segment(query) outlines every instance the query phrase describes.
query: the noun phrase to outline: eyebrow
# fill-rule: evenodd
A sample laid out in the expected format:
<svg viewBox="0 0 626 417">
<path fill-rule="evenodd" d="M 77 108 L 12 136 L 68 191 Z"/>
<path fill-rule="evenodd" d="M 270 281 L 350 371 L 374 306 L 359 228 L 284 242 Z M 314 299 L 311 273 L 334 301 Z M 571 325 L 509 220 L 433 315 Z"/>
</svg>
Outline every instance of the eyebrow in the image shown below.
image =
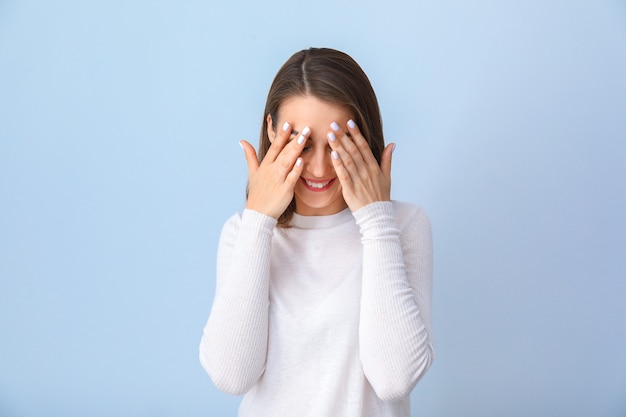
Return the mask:
<svg viewBox="0 0 626 417">
<path fill-rule="evenodd" d="M 295 139 L 295 138 L 300 132 L 297 130 L 292 130 L 289 137 L 288 141 L 290 141 L 294 139 Z"/>
</svg>

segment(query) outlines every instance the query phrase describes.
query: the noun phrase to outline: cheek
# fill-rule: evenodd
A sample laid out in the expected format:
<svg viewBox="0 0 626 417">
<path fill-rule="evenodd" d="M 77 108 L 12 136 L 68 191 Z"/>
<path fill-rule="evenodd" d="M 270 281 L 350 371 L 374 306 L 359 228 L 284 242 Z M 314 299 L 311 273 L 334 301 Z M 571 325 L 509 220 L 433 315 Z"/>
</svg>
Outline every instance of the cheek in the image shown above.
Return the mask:
<svg viewBox="0 0 626 417">
<path fill-rule="evenodd" d="M 294 188 L 294 192 L 299 193 L 303 191 L 306 191 L 306 189 L 303 183 L 303 180 L 300 176 L 297 181 Z"/>
</svg>

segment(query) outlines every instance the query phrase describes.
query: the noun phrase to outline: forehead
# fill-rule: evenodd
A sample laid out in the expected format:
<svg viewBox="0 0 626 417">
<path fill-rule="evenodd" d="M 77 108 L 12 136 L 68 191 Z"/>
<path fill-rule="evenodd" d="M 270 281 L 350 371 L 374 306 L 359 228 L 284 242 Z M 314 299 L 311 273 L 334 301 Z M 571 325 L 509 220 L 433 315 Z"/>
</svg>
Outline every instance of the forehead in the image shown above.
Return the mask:
<svg viewBox="0 0 626 417">
<path fill-rule="evenodd" d="M 320 100 L 316 97 L 309 95 L 305 96 L 296 96 L 286 99 L 280 106 L 278 117 L 281 122 L 290 122 L 293 126 L 304 124 L 300 127 L 308 126 L 312 128 L 331 125 L 330 123 L 335 122 L 343 124 L 349 119 L 353 117 L 346 107 Z"/>
</svg>

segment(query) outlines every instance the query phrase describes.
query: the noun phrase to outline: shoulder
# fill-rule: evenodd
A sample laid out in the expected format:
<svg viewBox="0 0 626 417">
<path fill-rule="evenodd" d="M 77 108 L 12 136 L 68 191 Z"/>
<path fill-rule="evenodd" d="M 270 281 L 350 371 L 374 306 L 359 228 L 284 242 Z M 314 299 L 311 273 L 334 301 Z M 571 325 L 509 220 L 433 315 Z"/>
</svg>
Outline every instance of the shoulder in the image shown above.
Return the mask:
<svg viewBox="0 0 626 417">
<path fill-rule="evenodd" d="M 422 224 L 422 225 L 426 224 L 430 225 L 430 220 L 424 209 L 420 206 L 411 203 L 394 200 L 392 200 L 393 207 L 397 225 L 401 230 L 411 225 Z"/>
<path fill-rule="evenodd" d="M 241 212 L 237 212 L 227 219 L 222 228 L 222 239 L 234 238 L 240 231 L 246 231 L 246 234 L 255 235 L 272 235 L 277 222 L 275 218 L 273 218 L 253 210 L 245 209 Z"/>
<path fill-rule="evenodd" d="M 224 223 L 221 230 L 220 237 L 220 246 L 227 245 L 232 245 L 237 235 L 240 228 L 241 224 L 242 213 L 235 213 L 228 218 Z"/>
<path fill-rule="evenodd" d="M 237 228 L 241 223 L 242 216 L 243 212 L 236 212 L 228 218 L 225 222 L 223 226 L 224 229 L 233 227 Z"/>
<path fill-rule="evenodd" d="M 432 258 L 432 240 L 433 236 L 431 224 L 429 217 L 423 208 L 414 204 L 396 201 L 393 201 L 394 212 L 396 217 L 395 221 L 399 231 L 401 240 L 403 244 L 426 257 L 425 259 Z"/>
<path fill-rule="evenodd" d="M 222 234 L 226 234 L 234 232 L 236 233 L 236 232 L 239 228 L 241 224 L 242 218 L 242 214 L 241 212 L 237 212 L 230 216 L 224 223 L 222 227 Z"/>
</svg>

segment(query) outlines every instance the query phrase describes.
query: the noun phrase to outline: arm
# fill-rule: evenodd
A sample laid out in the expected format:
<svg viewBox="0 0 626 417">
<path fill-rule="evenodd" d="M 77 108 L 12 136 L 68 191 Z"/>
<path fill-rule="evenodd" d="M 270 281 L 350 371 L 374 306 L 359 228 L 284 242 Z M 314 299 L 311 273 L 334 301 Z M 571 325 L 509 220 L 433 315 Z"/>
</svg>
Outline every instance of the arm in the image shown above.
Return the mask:
<svg viewBox="0 0 626 417">
<path fill-rule="evenodd" d="M 360 325 L 360 355 L 364 373 L 379 398 L 383 400 L 398 400 L 408 396 L 415 385 L 431 364 L 433 355 L 430 315 L 430 303 L 432 283 L 432 250 L 430 224 L 424 213 L 415 209 L 410 214 L 404 205 L 400 213 L 394 212 L 394 204 L 390 202 L 391 170 L 391 160 L 395 145 L 389 145 L 382 151 L 379 165 L 368 144 L 353 120 L 349 120 L 346 125 L 349 135 L 335 123 L 331 124 L 332 132 L 328 133 L 329 145 L 332 149 L 333 166 L 341 183 L 343 196 L 360 227 L 363 250 L 363 268 Z"/>
<path fill-rule="evenodd" d="M 271 240 L 276 220 L 252 210 L 245 210 L 242 216 L 233 216 L 224 227 L 220 239 L 217 262 L 217 282 L 215 298 L 209 318 L 204 330 L 200 346 L 200 361 L 218 389 L 231 394 L 238 395 L 247 392 L 264 372 L 267 351 L 270 253 Z"/>
<path fill-rule="evenodd" d="M 294 186 L 302 170 L 302 160 L 299 156 L 310 132 L 303 129 L 299 139 L 288 142 L 292 128 L 286 121 L 278 134 L 272 128 L 271 117 L 267 116 L 272 143 L 260 164 L 256 152 L 247 141 L 240 141 L 247 161 L 249 189 L 245 210 L 240 219 L 233 216 L 225 226 L 220 239 L 217 263 L 217 288 L 212 310 L 200 344 L 200 361 L 214 383 L 220 390 L 236 395 L 246 393 L 264 372 L 267 353 L 268 331 L 269 282 L 271 238 L 278 218 L 292 200 Z"/>
<path fill-rule="evenodd" d="M 432 270 L 432 247 L 430 223 L 424 212 L 414 207 L 407 215 L 406 226 L 399 231 L 393 204 L 389 202 L 378 202 L 366 206 L 353 213 L 361 229 L 363 249 L 363 273 L 360 330 L 360 355 L 365 375 L 379 397 L 384 400 L 398 400 L 407 396 L 432 363 L 434 357 L 431 316 Z"/>
</svg>

